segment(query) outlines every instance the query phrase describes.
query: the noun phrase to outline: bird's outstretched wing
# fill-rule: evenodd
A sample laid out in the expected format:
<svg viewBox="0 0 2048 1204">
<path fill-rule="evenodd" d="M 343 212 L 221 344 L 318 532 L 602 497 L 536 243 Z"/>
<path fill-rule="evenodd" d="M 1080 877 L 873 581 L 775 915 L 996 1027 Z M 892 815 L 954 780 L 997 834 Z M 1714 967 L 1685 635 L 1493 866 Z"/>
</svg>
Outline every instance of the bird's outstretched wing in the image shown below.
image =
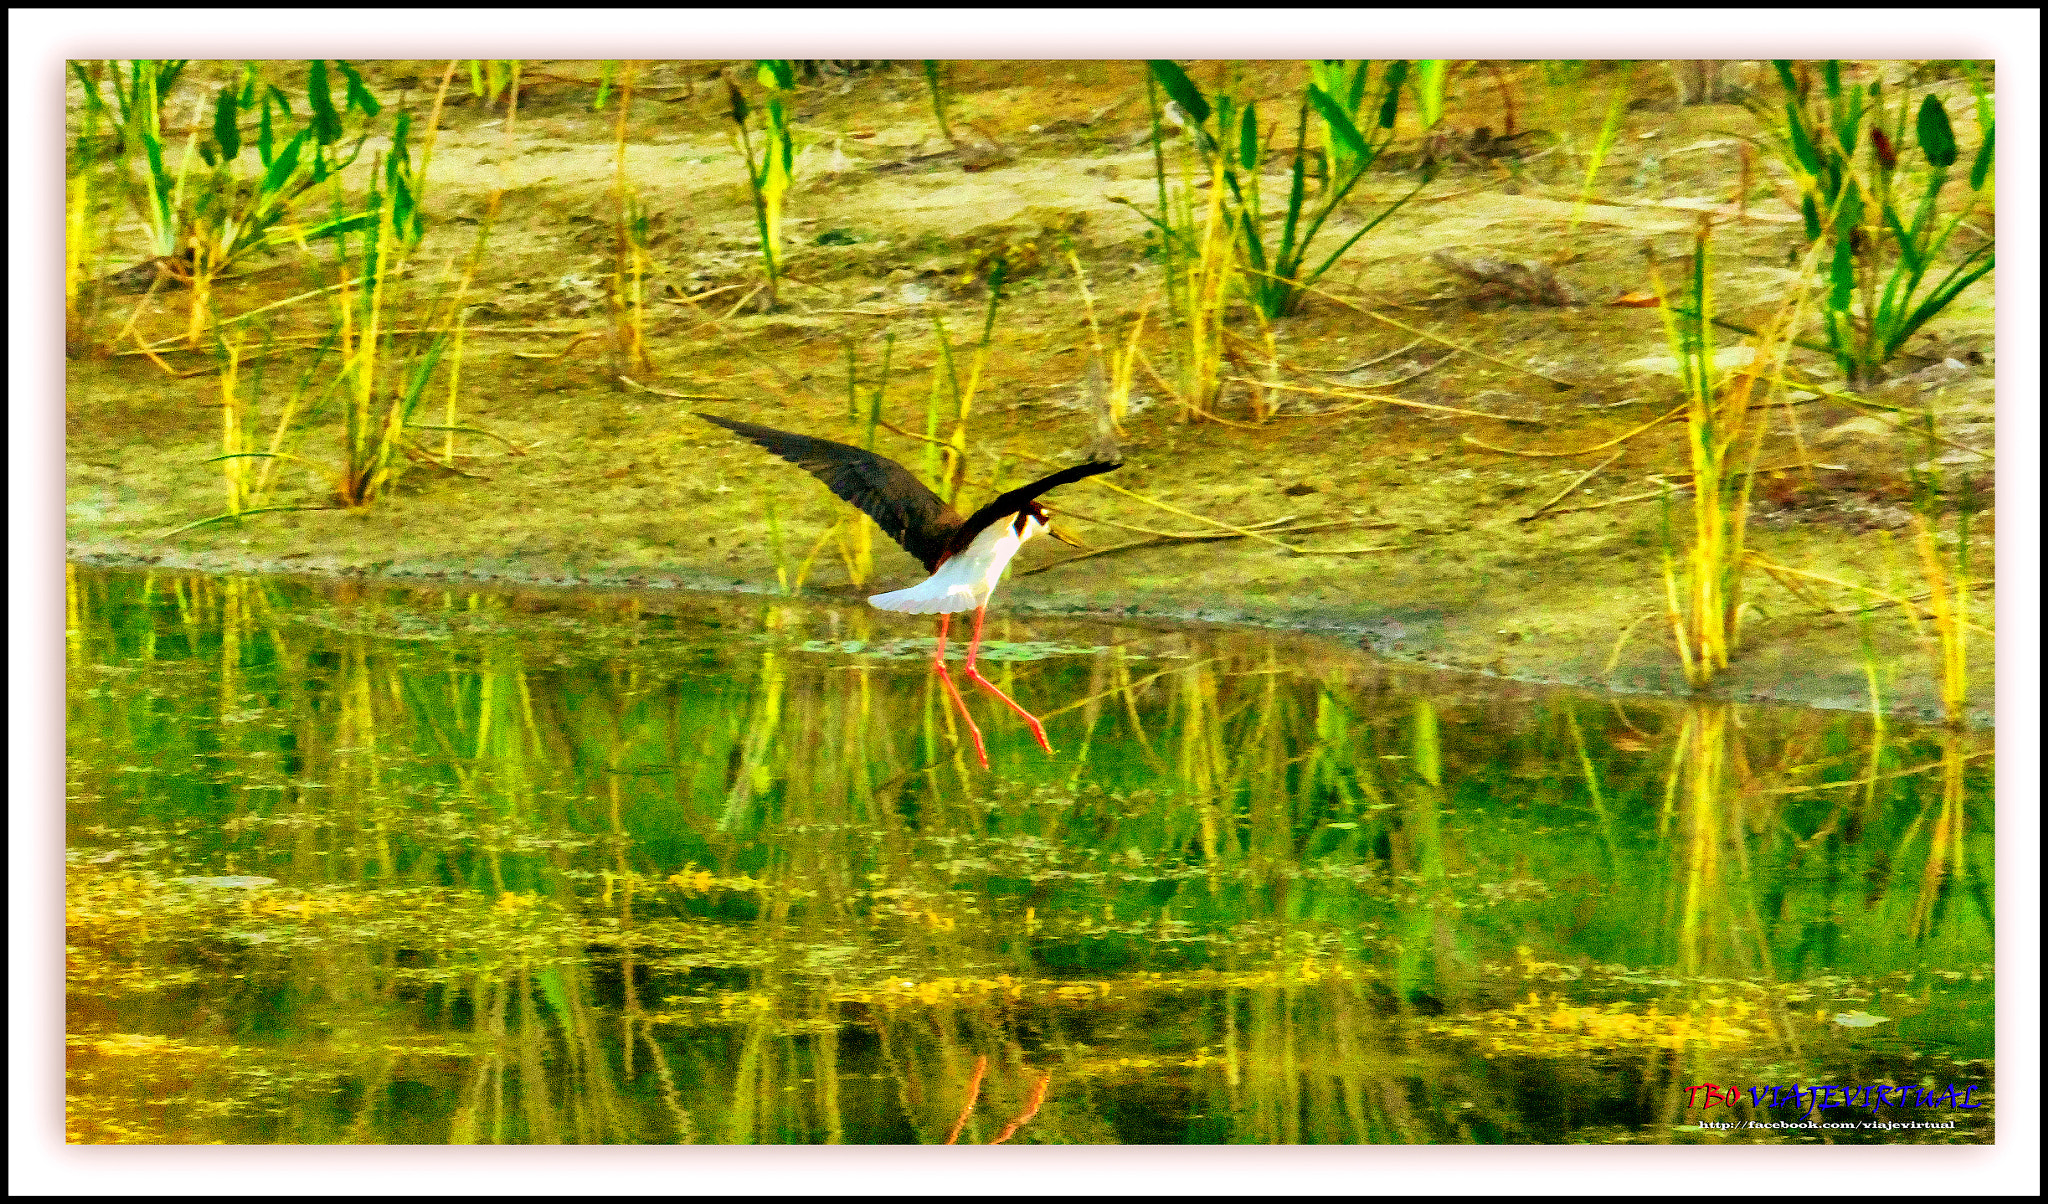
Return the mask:
<svg viewBox="0 0 2048 1204">
<path fill-rule="evenodd" d="M 977 532 L 984 526 L 1022 510 L 1037 497 L 1054 488 L 1121 467 L 1121 461 L 1093 461 L 1062 469 L 1037 481 L 1002 494 L 982 507 L 966 519 L 963 525 L 965 530 Z"/>
<path fill-rule="evenodd" d="M 816 476 L 838 496 L 870 516 L 882 529 L 929 570 L 935 569 L 962 520 L 960 515 L 900 464 L 873 452 L 839 442 L 781 431 L 760 425 L 699 413 L 699 417 L 748 439 Z"/>
</svg>

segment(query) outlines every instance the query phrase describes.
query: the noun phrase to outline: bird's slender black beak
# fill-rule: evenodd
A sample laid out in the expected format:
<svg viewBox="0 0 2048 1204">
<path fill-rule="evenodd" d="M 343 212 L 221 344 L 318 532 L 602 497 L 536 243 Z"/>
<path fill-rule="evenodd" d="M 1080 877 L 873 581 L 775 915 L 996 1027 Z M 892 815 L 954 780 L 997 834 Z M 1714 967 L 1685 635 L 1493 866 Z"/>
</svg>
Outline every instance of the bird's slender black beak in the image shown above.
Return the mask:
<svg viewBox="0 0 2048 1204">
<path fill-rule="evenodd" d="M 1047 534 L 1059 541 L 1079 549 L 1088 550 L 1087 546 L 1075 537 L 1056 527 L 1047 525 Z"/>
</svg>

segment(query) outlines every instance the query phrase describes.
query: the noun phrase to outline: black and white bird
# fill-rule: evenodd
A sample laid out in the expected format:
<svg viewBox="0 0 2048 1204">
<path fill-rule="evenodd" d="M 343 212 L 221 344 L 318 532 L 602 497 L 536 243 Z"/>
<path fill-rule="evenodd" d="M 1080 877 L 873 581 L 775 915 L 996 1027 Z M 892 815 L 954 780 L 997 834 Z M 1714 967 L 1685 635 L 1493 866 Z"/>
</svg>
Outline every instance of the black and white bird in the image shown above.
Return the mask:
<svg viewBox="0 0 2048 1204">
<path fill-rule="evenodd" d="M 972 609 L 976 616 L 964 669 L 967 678 L 996 696 L 1027 722 L 1040 746 L 1051 753 L 1042 722 L 977 672 L 976 661 L 988 601 L 1007 567 L 1024 543 L 1042 533 L 1078 547 L 1079 542 L 1051 527 L 1051 515 L 1036 499 L 1051 489 L 1118 468 L 1121 462 L 1099 460 L 1072 466 L 999 496 L 965 518 L 894 460 L 851 445 L 701 413 L 702 418 L 750 440 L 821 479 L 833 493 L 862 511 L 923 565 L 930 576 L 907 588 L 869 597 L 870 604 L 885 611 L 939 615 L 934 670 L 966 723 L 982 766 L 988 765 L 983 737 L 945 666 L 946 641 L 952 614 Z"/>
</svg>

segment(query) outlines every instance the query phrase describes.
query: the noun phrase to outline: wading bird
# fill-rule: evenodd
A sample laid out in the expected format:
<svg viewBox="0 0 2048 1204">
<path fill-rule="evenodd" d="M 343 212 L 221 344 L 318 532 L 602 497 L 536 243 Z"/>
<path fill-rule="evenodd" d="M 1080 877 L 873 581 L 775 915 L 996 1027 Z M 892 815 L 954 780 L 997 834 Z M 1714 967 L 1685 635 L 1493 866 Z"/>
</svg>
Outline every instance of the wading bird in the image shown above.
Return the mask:
<svg viewBox="0 0 2048 1204">
<path fill-rule="evenodd" d="M 869 597 L 870 605 L 893 612 L 939 615 L 934 670 L 966 724 L 982 767 L 989 765 L 983 739 L 945 665 L 946 641 L 952 614 L 972 609 L 976 617 L 964 669 L 966 676 L 1021 715 L 1046 753 L 1052 752 L 1041 722 L 980 674 L 975 666 L 987 602 L 1008 564 L 1024 543 L 1041 532 L 1078 547 L 1078 541 L 1050 527 L 1050 514 L 1035 499 L 1051 489 L 1120 467 L 1118 462 L 1095 461 L 1069 467 L 1023 487 L 1006 492 L 965 518 L 895 461 L 855 446 L 705 414 L 698 414 L 817 476 L 838 496 L 871 517 L 881 529 L 924 565 L 930 576 L 914 586 Z"/>
</svg>

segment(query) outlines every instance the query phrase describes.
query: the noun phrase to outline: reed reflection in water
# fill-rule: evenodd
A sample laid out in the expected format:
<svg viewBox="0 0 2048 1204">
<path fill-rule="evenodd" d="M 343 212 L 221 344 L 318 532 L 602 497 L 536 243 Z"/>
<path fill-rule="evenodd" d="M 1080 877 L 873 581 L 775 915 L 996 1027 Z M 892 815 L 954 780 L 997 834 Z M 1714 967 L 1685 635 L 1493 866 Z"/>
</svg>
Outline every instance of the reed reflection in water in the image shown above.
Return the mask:
<svg viewBox="0 0 2048 1204">
<path fill-rule="evenodd" d="M 1982 1142 L 1992 1139 L 1990 739 L 1836 713 L 1598 697 L 1387 667 L 1331 641 L 1239 631 L 993 618 L 983 660 L 1002 689 L 1047 717 L 1055 759 L 991 705 L 989 773 L 979 768 L 925 666 L 931 644 L 860 608 L 724 597 L 510 592 L 72 569 L 68 578 L 70 1129 L 75 1142 L 435 1143 L 504 1142 Z M 1838 1109 L 1825 1118 L 1954 1121 L 1948 1130 L 1699 1130 L 1699 1120 L 1797 1118 L 1749 1101 L 1708 1115 L 1688 1087 L 1952 1083 L 1975 1107 Z"/>
</svg>

